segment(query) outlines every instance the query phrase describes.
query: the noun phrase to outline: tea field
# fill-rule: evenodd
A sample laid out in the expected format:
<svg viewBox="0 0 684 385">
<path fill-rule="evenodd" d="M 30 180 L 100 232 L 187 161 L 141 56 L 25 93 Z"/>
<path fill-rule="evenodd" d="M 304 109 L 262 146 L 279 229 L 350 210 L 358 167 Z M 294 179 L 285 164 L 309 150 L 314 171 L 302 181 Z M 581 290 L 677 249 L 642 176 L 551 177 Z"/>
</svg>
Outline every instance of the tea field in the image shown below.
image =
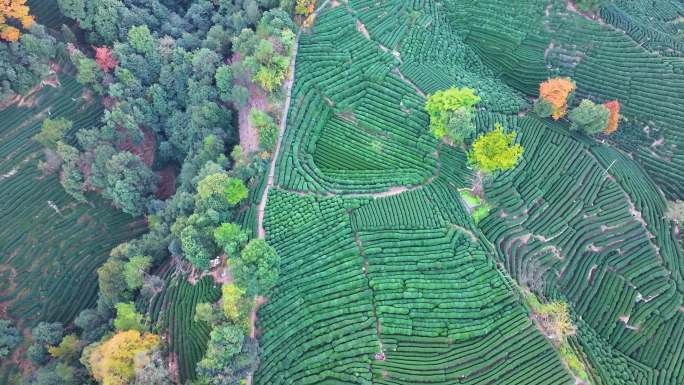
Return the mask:
<svg viewBox="0 0 684 385">
<path fill-rule="evenodd" d="M 0 290 L 0 309 L 3 315 L 24 321 L 24 327 L 42 320 L 68 323 L 83 309 L 94 306 L 97 293 L 97 277 L 95 271 L 107 258 L 110 250 L 116 245 L 140 234 L 147 228 L 144 222 L 121 212 L 97 197 L 91 195 L 89 204 L 78 204 L 64 191 L 56 175 L 45 176 L 37 169 L 37 161 L 44 158 L 41 145 L 32 140 L 32 136 L 39 132 L 43 119 L 63 117 L 74 122 L 70 135 L 76 130 L 96 124 L 103 112 L 98 100 L 84 102 L 81 86 L 71 77 L 63 75 L 57 88 L 47 86 L 27 99 L 22 107 L 14 105 L 0 111 L 0 217 L 3 224 L 0 228 L 0 270 L 2 286 Z"/>
<path fill-rule="evenodd" d="M 498 0 L 396 1 L 353 0 L 332 2 L 300 37 L 292 99 L 264 219 L 267 238 L 282 257 L 280 278 L 267 303 L 259 309 L 261 362 L 254 378 L 256 384 L 631 384 L 676 385 L 684 383 L 684 252 L 676 224 L 665 217 L 667 199 L 684 198 L 684 107 L 684 62 L 675 24 L 684 14 L 681 2 L 616 1 L 597 10 L 600 22 L 574 8 L 574 2 L 539 0 L 508 2 Z M 490 131 L 496 122 L 515 132 L 525 151 L 519 166 L 485 181 L 483 188 L 491 212 L 475 225 L 459 192 L 475 183 L 463 149 L 437 142 L 428 131 L 429 118 L 423 107 L 427 94 L 453 86 L 476 88 L 481 99 L 475 119 L 478 132 Z M 530 111 L 530 99 L 537 97 L 539 83 L 555 75 L 571 76 L 577 83 L 577 96 L 602 101 L 620 99 L 624 117 L 618 134 L 598 140 L 568 129 L 568 123 L 542 120 Z M 590 375 L 581 380 L 551 339 L 535 324 L 521 287 L 549 300 L 566 300 L 577 332 L 568 340 Z"/>
</svg>

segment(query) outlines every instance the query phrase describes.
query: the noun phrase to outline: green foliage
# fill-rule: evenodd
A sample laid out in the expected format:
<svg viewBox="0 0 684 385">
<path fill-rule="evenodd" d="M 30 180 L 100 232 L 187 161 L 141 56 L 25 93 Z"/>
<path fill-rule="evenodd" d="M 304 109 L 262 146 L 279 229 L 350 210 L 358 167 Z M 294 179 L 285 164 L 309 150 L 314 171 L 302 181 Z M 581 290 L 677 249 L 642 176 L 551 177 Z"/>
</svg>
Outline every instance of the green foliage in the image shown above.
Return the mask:
<svg viewBox="0 0 684 385">
<path fill-rule="evenodd" d="M 19 343 L 21 339 L 19 332 L 10 320 L 0 319 L 0 358 L 6 358 L 9 354 Z"/>
<path fill-rule="evenodd" d="M 245 290 L 232 283 L 230 284 L 224 284 L 222 287 L 222 306 L 225 317 L 233 324 L 242 328 L 245 334 L 249 334 L 250 324 L 249 314 L 254 302 L 250 297 L 245 296 Z"/>
<path fill-rule="evenodd" d="M 220 99 L 225 102 L 230 101 L 232 97 L 232 86 L 233 76 L 231 66 L 223 65 L 216 70 L 215 79 L 217 88 L 220 94 Z"/>
<path fill-rule="evenodd" d="M 130 28 L 128 32 L 128 41 L 132 48 L 142 54 L 146 54 L 150 53 L 154 50 L 155 46 L 155 40 L 146 24 Z"/>
<path fill-rule="evenodd" d="M 575 5 L 576 3 L 577 9 L 578 9 L 583 12 L 596 12 L 605 2 L 605 0 L 576 0 Z"/>
<path fill-rule="evenodd" d="M 232 88 L 230 96 L 230 100 L 236 107 L 241 109 L 245 107 L 248 101 L 249 95 L 249 90 L 245 87 L 240 85 L 236 85 Z"/>
<path fill-rule="evenodd" d="M 197 190 L 197 206 L 204 208 L 211 208 L 218 211 L 234 206 L 247 197 L 249 191 L 240 179 L 229 177 L 225 172 L 211 174 L 207 176 L 198 183 Z"/>
<path fill-rule="evenodd" d="M 143 317 L 142 314 L 136 312 L 134 303 L 118 303 L 115 305 L 116 311 L 116 317 L 113 323 L 117 331 L 121 331 L 136 330 L 142 332 L 146 330 L 146 328 L 142 322 Z"/>
<path fill-rule="evenodd" d="M 59 345 L 50 347 L 48 349 L 50 355 L 56 359 L 60 360 L 64 362 L 69 363 L 74 361 L 78 359 L 81 349 L 81 345 L 80 341 L 77 336 L 73 334 L 69 334 L 63 338 Z"/>
<path fill-rule="evenodd" d="M 113 307 L 118 302 L 126 301 L 131 297 L 124 277 L 124 262 L 115 258 L 110 258 L 97 270 L 100 296 L 101 300 L 110 307 Z"/>
<path fill-rule="evenodd" d="M 561 345 L 559 349 L 559 352 L 562 360 L 567 364 L 569 368 L 577 377 L 586 382 L 590 381 L 589 380 L 589 376 L 585 368 L 585 366 L 569 343 L 566 342 Z"/>
<path fill-rule="evenodd" d="M 32 329 L 31 334 L 32 340 L 36 343 L 44 346 L 51 345 L 56 345 L 62 340 L 64 329 L 63 325 L 59 322 L 51 323 L 44 322 L 40 322 L 37 326 Z"/>
<path fill-rule="evenodd" d="M 543 118 L 547 118 L 551 116 L 554 111 L 554 107 L 550 102 L 542 98 L 540 98 L 535 101 L 533 108 L 534 113 Z"/>
<path fill-rule="evenodd" d="M 524 150 L 519 144 L 513 144 L 517 133 L 513 132 L 507 134 L 503 132 L 503 127 L 497 122 L 494 130 L 479 136 L 474 142 L 472 148 L 468 154 L 468 160 L 479 170 L 485 173 L 507 170 L 515 167 Z"/>
<path fill-rule="evenodd" d="M 251 125 L 257 128 L 259 136 L 259 142 L 261 146 L 268 151 L 272 151 L 275 147 L 278 135 L 278 126 L 272 117 L 264 111 L 252 108 L 249 115 L 249 120 Z"/>
<path fill-rule="evenodd" d="M 217 318 L 216 313 L 212 304 L 205 302 L 197 303 L 195 310 L 195 314 L 194 319 L 195 322 L 205 322 L 210 325 L 214 323 Z"/>
<path fill-rule="evenodd" d="M 198 363 L 197 368 L 198 376 L 208 384 L 213 385 L 230 385 L 239 384 L 256 366 L 257 362 L 257 352 L 256 343 L 248 337 L 244 336 L 242 329 L 237 326 L 228 324 L 224 324 L 216 327 L 211 331 L 209 345 L 205 357 Z"/>
<path fill-rule="evenodd" d="M 112 156 L 106 163 L 106 175 L 105 196 L 111 198 L 116 205 L 120 207 L 125 212 L 135 215 L 142 214 L 144 210 L 147 196 L 156 190 L 157 177 L 147 165 L 137 156 L 129 152 L 119 152 Z"/>
<path fill-rule="evenodd" d="M 275 250 L 264 239 L 252 239 L 244 248 L 240 253 L 239 257 L 230 259 L 230 264 L 236 283 L 247 290 L 247 295 L 257 295 L 264 294 L 275 285 L 279 272 L 280 259 Z"/>
<path fill-rule="evenodd" d="M 573 109 L 569 112 L 568 117 L 571 122 L 571 130 L 581 130 L 590 135 L 602 132 L 607 125 L 610 113 L 610 111 L 604 106 L 593 102 L 587 99 L 585 99 L 580 102 L 579 106 Z"/>
<path fill-rule="evenodd" d="M 232 223 L 223 223 L 217 228 L 213 232 L 215 243 L 226 253 L 230 256 L 236 256 L 238 251 L 248 240 L 248 233 L 241 228 L 238 224 Z"/>
<path fill-rule="evenodd" d="M 471 88 L 463 87 L 465 88 L 450 88 L 446 90 L 437 91 L 433 94 L 428 96 L 425 107 L 430 117 L 430 130 L 439 140 L 445 137 L 454 142 L 461 142 L 471 136 L 475 132 L 474 119 L 474 107 L 480 101 L 480 97 L 476 95 L 475 90 Z"/>
<path fill-rule="evenodd" d="M 478 207 L 472 212 L 471 217 L 474 223 L 477 224 L 483 219 L 489 215 L 490 210 L 490 206 L 488 204 L 484 204 Z"/>
<path fill-rule="evenodd" d="M 73 126 L 72 122 L 62 117 L 55 119 L 46 118 L 42 123 L 41 132 L 32 138 L 45 147 L 52 150 L 56 150 L 58 141 L 63 140 L 65 134 Z"/>
<path fill-rule="evenodd" d="M 217 253 L 216 247 L 212 240 L 210 227 L 204 226 L 197 222 L 199 215 L 194 213 L 184 224 L 181 217 L 173 226 L 181 228 L 179 230 L 173 229 L 174 233 L 178 234 L 181 244 L 183 255 L 195 267 L 201 270 L 209 270 L 209 262 Z"/>
<path fill-rule="evenodd" d="M 152 262 L 152 258 L 148 256 L 134 256 L 124 265 L 124 277 L 127 285 L 130 290 L 135 290 L 143 286 L 145 275 L 151 266 Z"/>
<path fill-rule="evenodd" d="M 480 205 L 481 201 L 481 199 L 477 196 L 471 193 L 470 191 L 465 190 L 460 192 L 460 195 L 466 203 L 470 206 L 476 206 Z"/>
<path fill-rule="evenodd" d="M 23 95 L 36 85 L 39 81 L 50 74 L 49 60 L 54 59 L 57 45 L 55 38 L 48 33 L 45 27 L 34 23 L 28 32 L 23 33 L 19 41 L 10 44 L 0 40 L 0 101 L 18 94 Z"/>
</svg>

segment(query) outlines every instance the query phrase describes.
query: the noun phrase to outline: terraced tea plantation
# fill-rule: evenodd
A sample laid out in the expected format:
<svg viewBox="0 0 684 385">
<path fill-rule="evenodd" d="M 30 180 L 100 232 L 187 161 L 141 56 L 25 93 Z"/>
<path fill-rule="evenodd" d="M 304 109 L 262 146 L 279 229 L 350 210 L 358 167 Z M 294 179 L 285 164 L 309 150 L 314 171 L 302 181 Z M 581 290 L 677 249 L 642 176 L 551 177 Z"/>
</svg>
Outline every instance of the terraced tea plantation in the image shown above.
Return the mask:
<svg viewBox="0 0 684 385">
<path fill-rule="evenodd" d="M 95 196 L 90 197 L 90 204 L 78 204 L 64 191 L 56 175 L 43 176 L 37 167 L 38 160 L 43 158 L 42 147 L 31 138 L 39 132 L 43 119 L 63 117 L 74 122 L 70 135 L 79 128 L 92 126 L 98 121 L 103 110 L 96 100 L 84 104 L 81 86 L 71 77 L 61 75 L 59 87 L 48 86 L 23 101 L 22 106 L 15 105 L 0 111 L 0 217 L 3 224 L 0 228 L 0 274 L 2 285 L 0 289 L 0 307 L 2 314 L 17 319 L 25 320 L 25 327 L 41 320 L 69 323 L 82 310 L 95 305 L 97 290 L 97 277 L 95 271 L 106 259 L 111 249 L 116 245 L 140 234 L 148 228 L 144 222 L 121 212 Z"/>
<path fill-rule="evenodd" d="M 277 157 L 264 220 L 266 236 L 282 258 L 279 282 L 257 315 L 262 359 L 253 380 L 258 384 L 600 384 L 679 385 L 684 383 L 684 256 L 678 224 L 665 216 L 668 199 L 684 198 L 684 67 L 680 26 L 684 11 L 681 2 L 616 1 L 595 11 L 601 22 L 575 8 L 574 2 L 539 0 L 505 2 L 500 0 L 394 1 L 353 0 L 328 2 L 309 30 L 301 32 L 288 122 Z M 431 136 L 425 105 L 427 95 L 448 87 L 473 87 L 481 98 L 475 120 L 478 133 L 492 130 L 496 122 L 518 134 L 516 140 L 525 149 L 517 167 L 480 181 L 466 159 L 465 146 L 444 144 Z M 617 98 L 623 107 L 619 133 L 609 137 L 592 137 L 569 129 L 569 122 L 540 119 L 530 108 L 541 81 L 558 74 L 572 77 L 577 83 L 577 97 L 602 102 Z M 572 355 L 547 331 L 525 299 L 528 291 L 547 301 L 567 301 L 574 330 L 567 342 Z M 476 225 L 461 192 L 480 186 L 491 211 Z"/>
</svg>

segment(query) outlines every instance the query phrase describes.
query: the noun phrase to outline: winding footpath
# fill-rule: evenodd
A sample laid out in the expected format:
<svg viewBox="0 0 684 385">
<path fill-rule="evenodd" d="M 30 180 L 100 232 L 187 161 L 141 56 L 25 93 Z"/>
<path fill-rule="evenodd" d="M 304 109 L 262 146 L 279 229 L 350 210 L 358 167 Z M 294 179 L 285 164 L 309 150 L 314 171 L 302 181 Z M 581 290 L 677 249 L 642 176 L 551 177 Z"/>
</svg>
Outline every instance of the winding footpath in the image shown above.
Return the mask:
<svg viewBox="0 0 684 385">
<path fill-rule="evenodd" d="M 258 208 L 257 215 L 257 237 L 261 239 L 265 238 L 265 231 L 263 227 L 263 223 L 265 208 L 267 203 L 269 190 L 273 185 L 276 161 L 279 154 L 282 140 L 285 132 L 289 110 L 291 102 L 292 86 L 295 79 L 296 59 L 299 45 L 299 41 L 302 29 L 300 28 L 297 32 L 289 70 L 289 76 L 286 80 L 283 86 L 285 90 L 286 96 L 283 107 L 279 128 L 279 132 L 272 158 L 270 163 L 267 184 L 262 194 Z M 320 13 L 328 4 L 331 0 L 326 0 L 314 11 L 313 16 L 317 17 Z"/>
</svg>

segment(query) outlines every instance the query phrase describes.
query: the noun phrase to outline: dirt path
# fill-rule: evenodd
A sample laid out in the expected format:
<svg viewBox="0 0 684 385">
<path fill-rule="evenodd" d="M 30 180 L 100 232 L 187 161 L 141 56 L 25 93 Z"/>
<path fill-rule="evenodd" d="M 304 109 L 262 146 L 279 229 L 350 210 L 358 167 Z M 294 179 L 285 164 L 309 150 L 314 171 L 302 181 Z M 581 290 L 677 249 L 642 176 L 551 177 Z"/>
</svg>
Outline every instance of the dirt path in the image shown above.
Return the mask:
<svg viewBox="0 0 684 385">
<path fill-rule="evenodd" d="M 268 105 L 267 100 L 267 96 L 258 87 L 253 84 L 243 84 L 249 91 L 249 97 L 247 105 L 243 108 L 239 110 L 238 117 L 240 144 L 245 155 L 250 154 L 259 150 L 258 130 L 251 126 L 249 119 L 249 114 L 252 108 L 263 110 L 267 109 Z"/>
<path fill-rule="evenodd" d="M 270 188 L 273 184 L 276 162 L 280 149 L 283 136 L 285 132 L 288 114 L 291 100 L 292 86 L 294 82 L 296 66 L 296 60 L 301 29 L 297 33 L 291 59 L 289 71 L 289 77 L 285 80 L 284 87 L 286 97 L 283 104 L 283 109 L 281 113 L 278 136 L 269 167 L 269 171 L 267 183 L 262 195 L 257 212 L 257 236 L 262 239 L 265 238 L 265 232 L 263 225 L 264 212 L 266 205 Z M 315 12 L 317 15 L 329 0 L 326 0 Z"/>
<path fill-rule="evenodd" d="M 269 190 L 273 185 L 274 173 L 276 161 L 279 154 L 281 143 L 285 132 L 288 114 L 290 106 L 292 90 L 292 86 L 295 78 L 296 60 L 301 32 L 301 28 L 297 33 L 291 59 L 289 71 L 289 77 L 285 81 L 284 86 L 286 97 L 284 101 L 281 116 L 278 136 L 270 164 L 267 183 L 259 203 L 257 214 L 257 236 L 261 239 L 265 238 L 265 231 L 263 227 L 264 212 L 267 202 Z M 266 297 L 258 296 L 250 314 L 250 336 L 255 339 L 256 333 L 257 312 L 260 306 L 267 301 Z M 317 17 L 321 10 L 327 6 L 330 0 L 326 0 L 313 12 Z M 246 385 L 252 385 L 253 373 L 250 373 L 246 378 Z"/>
</svg>

